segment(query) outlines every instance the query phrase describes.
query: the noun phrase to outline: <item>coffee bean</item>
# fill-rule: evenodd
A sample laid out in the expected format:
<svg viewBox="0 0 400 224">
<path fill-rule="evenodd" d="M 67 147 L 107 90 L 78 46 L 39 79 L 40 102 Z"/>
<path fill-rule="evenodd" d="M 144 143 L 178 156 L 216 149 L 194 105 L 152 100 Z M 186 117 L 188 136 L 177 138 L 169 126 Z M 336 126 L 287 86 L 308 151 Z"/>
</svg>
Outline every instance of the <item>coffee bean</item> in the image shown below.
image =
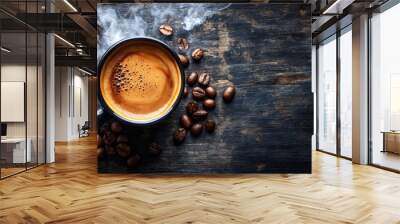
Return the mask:
<svg viewBox="0 0 400 224">
<path fill-rule="evenodd" d="M 116 138 L 114 134 L 112 132 L 108 131 L 109 132 L 105 132 L 104 135 L 103 140 L 106 145 L 111 145 L 115 142 Z"/>
<path fill-rule="evenodd" d="M 119 137 L 118 135 L 116 142 L 119 143 L 128 143 L 129 141 L 128 137 L 125 135 L 120 135 Z"/>
<path fill-rule="evenodd" d="M 208 87 L 205 89 L 207 97 L 214 99 L 215 98 L 217 93 L 214 87 L 208 86 L 210 87 Z"/>
<path fill-rule="evenodd" d="M 180 60 L 183 66 L 187 66 L 189 63 L 189 59 L 186 55 L 178 54 Z"/>
<path fill-rule="evenodd" d="M 204 90 L 202 88 L 198 87 L 194 87 L 192 91 L 192 95 L 195 100 L 202 100 L 204 99 L 206 94 Z"/>
<path fill-rule="evenodd" d="M 195 112 L 194 112 L 192 116 L 194 119 L 198 121 L 206 119 L 208 115 L 208 112 L 205 110 L 199 110 Z"/>
<path fill-rule="evenodd" d="M 204 108 L 209 110 L 214 109 L 216 105 L 215 100 L 211 99 L 207 99 L 203 101 L 203 106 Z"/>
<path fill-rule="evenodd" d="M 181 144 L 185 139 L 186 135 L 186 130 L 184 128 L 180 128 L 178 129 L 174 132 L 173 139 L 174 143 L 177 145 Z"/>
<path fill-rule="evenodd" d="M 197 83 L 198 78 L 198 74 L 196 72 L 192 72 L 187 78 L 187 83 L 191 86 L 192 86 Z"/>
<path fill-rule="evenodd" d="M 186 87 L 185 86 L 183 93 L 183 97 L 186 98 L 188 96 L 189 92 L 188 88 Z"/>
<path fill-rule="evenodd" d="M 202 73 L 199 75 L 198 82 L 199 84 L 205 87 L 209 85 L 210 81 L 210 75 L 207 73 Z"/>
<path fill-rule="evenodd" d="M 223 98 L 225 102 L 231 102 L 233 99 L 235 95 L 236 91 L 235 87 L 234 86 L 230 86 L 226 88 L 223 93 Z"/>
<path fill-rule="evenodd" d="M 97 148 L 97 156 L 99 159 L 104 157 L 105 151 L 103 147 L 99 147 L 101 148 Z"/>
<path fill-rule="evenodd" d="M 123 128 L 121 124 L 120 123 L 115 121 L 116 122 L 112 122 L 111 126 L 111 130 L 116 133 L 117 133 L 121 132 Z"/>
<path fill-rule="evenodd" d="M 198 136 L 202 133 L 203 129 L 203 125 L 199 123 L 194 124 L 191 128 L 191 134 L 194 136 Z"/>
<path fill-rule="evenodd" d="M 178 46 L 180 50 L 184 50 L 188 49 L 189 45 L 187 39 L 183 38 L 178 38 L 177 43 L 178 41 Z"/>
<path fill-rule="evenodd" d="M 205 122 L 205 127 L 206 131 L 210 133 L 214 132 L 216 125 L 216 124 L 213 120 L 209 119 Z"/>
<path fill-rule="evenodd" d="M 192 53 L 192 58 L 197 61 L 201 60 L 204 55 L 204 51 L 202 49 L 199 48 L 195 49 Z"/>
<path fill-rule="evenodd" d="M 99 147 L 103 146 L 103 142 L 104 144 L 102 137 L 99 135 L 97 135 L 97 146 Z"/>
<path fill-rule="evenodd" d="M 135 167 L 139 164 L 141 157 L 139 155 L 135 154 L 136 155 L 133 155 L 130 157 L 129 158 L 127 161 L 127 166 L 131 168 Z"/>
<path fill-rule="evenodd" d="M 164 35 L 167 36 L 171 36 L 173 32 L 173 28 L 170 25 L 164 24 L 159 27 L 159 31 Z"/>
<path fill-rule="evenodd" d="M 161 152 L 161 146 L 158 144 L 153 142 L 153 143 L 150 144 L 148 148 L 149 155 L 150 154 L 156 156 L 160 154 Z"/>
<path fill-rule="evenodd" d="M 190 102 L 186 105 L 186 111 L 189 116 L 190 116 L 198 110 L 199 110 L 199 106 L 196 102 L 192 101 Z"/>
<path fill-rule="evenodd" d="M 109 123 L 105 123 L 100 127 L 99 132 L 99 133 L 101 136 L 104 135 L 105 132 L 109 131 L 109 125 L 110 127 Z"/>
<path fill-rule="evenodd" d="M 117 153 L 122 157 L 128 157 L 131 151 L 130 146 L 128 144 L 124 143 L 119 143 L 118 145 L 117 143 L 116 149 Z"/>
<path fill-rule="evenodd" d="M 192 125 L 192 121 L 190 117 L 188 115 L 184 114 L 183 114 L 180 119 L 180 123 L 181 127 L 186 128 L 184 129 L 189 129 Z"/>
<path fill-rule="evenodd" d="M 114 147 L 110 146 L 107 146 L 106 144 L 105 149 L 106 153 L 109 155 L 114 155 L 115 154 L 115 150 Z"/>
</svg>

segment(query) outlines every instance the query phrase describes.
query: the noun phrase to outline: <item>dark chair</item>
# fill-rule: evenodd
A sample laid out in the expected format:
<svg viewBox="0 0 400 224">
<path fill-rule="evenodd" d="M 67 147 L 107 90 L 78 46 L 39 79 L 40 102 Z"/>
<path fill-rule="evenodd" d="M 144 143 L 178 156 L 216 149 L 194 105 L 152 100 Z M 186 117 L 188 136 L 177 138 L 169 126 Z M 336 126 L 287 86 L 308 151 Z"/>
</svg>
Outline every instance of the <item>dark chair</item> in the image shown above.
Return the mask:
<svg viewBox="0 0 400 224">
<path fill-rule="evenodd" d="M 85 122 L 81 127 L 78 123 L 78 126 L 79 138 L 83 137 L 87 137 L 89 134 L 90 125 L 89 121 L 85 121 Z"/>
</svg>

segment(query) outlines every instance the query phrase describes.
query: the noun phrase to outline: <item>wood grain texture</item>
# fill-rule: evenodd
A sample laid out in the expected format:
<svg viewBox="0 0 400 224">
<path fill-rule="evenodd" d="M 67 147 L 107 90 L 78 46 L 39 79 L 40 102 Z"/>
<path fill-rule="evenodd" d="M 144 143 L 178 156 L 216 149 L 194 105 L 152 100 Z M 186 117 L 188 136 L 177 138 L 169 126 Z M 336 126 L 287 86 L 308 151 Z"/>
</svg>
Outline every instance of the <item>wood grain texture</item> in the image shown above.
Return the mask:
<svg viewBox="0 0 400 224">
<path fill-rule="evenodd" d="M 247 4 L 233 4 L 209 17 L 200 25 L 196 26 L 190 31 L 183 30 L 179 16 L 170 18 L 163 22 L 171 24 L 175 29 L 174 37 L 164 37 L 159 34 L 157 21 L 144 4 L 128 5 L 100 5 L 99 7 L 114 7 L 122 19 L 129 15 L 132 6 L 141 8 L 140 18 L 149 25 L 145 30 L 145 35 L 160 39 L 178 51 L 177 37 L 188 38 L 190 46 L 188 51 L 181 52 L 189 55 L 192 50 L 199 47 L 206 50 L 206 54 L 201 63 L 191 63 L 186 70 L 186 75 L 193 71 L 206 71 L 212 74 L 212 85 L 218 89 L 217 108 L 209 115 L 217 122 L 217 131 L 211 135 L 204 133 L 199 138 L 187 137 L 185 143 L 177 147 L 172 144 L 172 133 L 178 126 L 178 118 L 184 111 L 184 106 L 191 98 L 182 100 L 178 108 L 169 118 L 158 125 L 147 128 L 126 127 L 130 134 L 135 150 L 141 154 L 143 159 L 139 167 L 134 169 L 127 169 L 124 160 L 113 156 L 99 161 L 99 172 L 185 173 L 311 173 L 311 138 L 313 126 L 313 99 L 311 91 L 311 51 L 310 10 L 308 5 L 298 4 Z M 144 152 L 147 144 L 152 141 L 156 141 L 163 147 L 163 154 L 158 158 L 149 158 Z M 237 87 L 237 93 L 233 103 L 225 104 L 221 97 L 223 89 L 232 84 Z M 188 11 L 189 4 L 172 4 L 175 10 L 183 13 Z M 105 121 L 111 119 L 106 113 L 99 120 L 100 124 Z M 102 41 L 102 29 L 99 28 L 99 41 Z M 167 5 L 158 4 L 160 8 Z"/>
<path fill-rule="evenodd" d="M 306 224 L 319 223 L 356 223 L 385 224 L 400 223 L 400 179 L 400 175 L 372 167 L 353 164 L 349 161 L 318 152 L 313 152 L 313 174 L 284 175 L 280 174 L 202 175 L 178 175 L 172 176 L 128 174 L 98 174 L 96 167 L 96 151 L 95 140 L 92 136 L 79 141 L 56 145 L 56 163 L 42 166 L 10 178 L 0 181 L 0 224 L 23 223 L 171 223 L 177 224 L 186 223 L 302 223 Z"/>
</svg>

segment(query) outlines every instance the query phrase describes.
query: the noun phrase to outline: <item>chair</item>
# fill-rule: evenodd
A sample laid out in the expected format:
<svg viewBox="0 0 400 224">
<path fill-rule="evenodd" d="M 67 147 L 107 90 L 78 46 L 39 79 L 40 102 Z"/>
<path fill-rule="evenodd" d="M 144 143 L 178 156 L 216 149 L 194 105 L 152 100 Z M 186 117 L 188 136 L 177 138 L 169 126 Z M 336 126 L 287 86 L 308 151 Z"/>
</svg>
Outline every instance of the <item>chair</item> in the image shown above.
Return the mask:
<svg viewBox="0 0 400 224">
<path fill-rule="evenodd" d="M 78 123 L 78 128 L 79 138 L 84 137 L 90 136 L 89 135 L 90 124 L 89 121 L 85 121 L 85 122 L 81 127 Z"/>
</svg>

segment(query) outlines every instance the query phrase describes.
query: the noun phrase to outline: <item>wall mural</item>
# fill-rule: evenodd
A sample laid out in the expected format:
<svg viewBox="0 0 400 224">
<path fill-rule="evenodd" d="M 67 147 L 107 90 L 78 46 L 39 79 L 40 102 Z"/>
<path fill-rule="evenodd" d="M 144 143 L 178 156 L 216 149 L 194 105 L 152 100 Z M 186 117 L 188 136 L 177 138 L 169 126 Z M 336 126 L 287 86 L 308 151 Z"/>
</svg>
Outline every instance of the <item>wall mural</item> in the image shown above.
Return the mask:
<svg viewBox="0 0 400 224">
<path fill-rule="evenodd" d="M 220 3 L 128 3 L 124 4 L 98 4 L 98 73 L 99 77 L 98 134 L 98 172 L 103 173 L 133 172 L 138 173 L 311 173 L 311 138 L 313 130 L 313 97 L 311 91 L 311 15 L 309 6 L 301 4 L 245 3 L 230 4 Z"/>
</svg>

